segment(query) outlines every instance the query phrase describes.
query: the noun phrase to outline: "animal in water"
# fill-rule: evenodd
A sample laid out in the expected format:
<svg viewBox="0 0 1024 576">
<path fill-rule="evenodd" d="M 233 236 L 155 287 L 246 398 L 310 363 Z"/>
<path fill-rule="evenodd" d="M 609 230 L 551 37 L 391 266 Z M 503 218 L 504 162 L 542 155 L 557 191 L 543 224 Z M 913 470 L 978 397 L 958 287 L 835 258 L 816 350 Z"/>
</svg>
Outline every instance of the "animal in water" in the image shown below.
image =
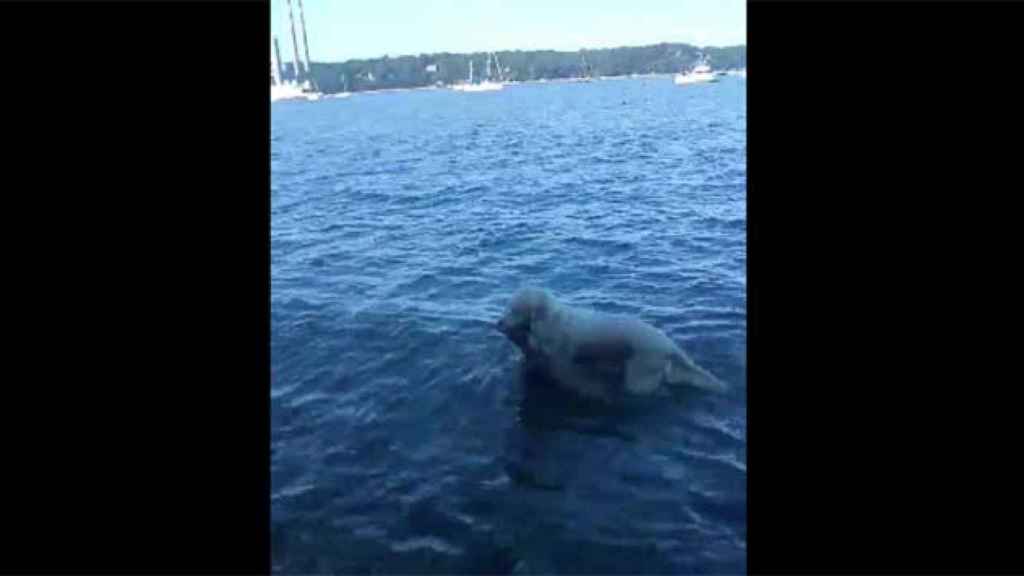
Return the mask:
<svg viewBox="0 0 1024 576">
<path fill-rule="evenodd" d="M 728 385 L 692 361 L 689 356 L 664 333 L 640 319 L 573 307 L 559 301 L 546 289 L 530 287 L 519 290 L 513 297 L 502 317 L 497 322 L 497 328 L 520 349 L 529 364 L 546 372 L 556 383 L 588 397 L 611 401 L 622 394 L 647 395 L 662 389 L 687 385 L 715 392 L 727 392 Z"/>
</svg>

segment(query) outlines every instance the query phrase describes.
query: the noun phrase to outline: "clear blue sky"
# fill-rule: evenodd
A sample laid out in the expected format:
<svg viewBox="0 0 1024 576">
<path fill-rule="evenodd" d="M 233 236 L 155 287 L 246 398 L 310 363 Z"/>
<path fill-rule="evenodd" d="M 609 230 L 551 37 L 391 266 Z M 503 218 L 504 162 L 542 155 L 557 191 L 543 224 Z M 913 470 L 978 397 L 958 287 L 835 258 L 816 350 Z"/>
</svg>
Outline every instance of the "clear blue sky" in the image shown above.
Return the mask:
<svg viewBox="0 0 1024 576">
<path fill-rule="evenodd" d="M 683 42 L 703 46 L 721 46 L 746 44 L 746 0 L 303 0 L 311 60 L 318 62 L 338 62 L 354 58 L 409 55 L 424 53 L 524 49 L 576 50 L 583 48 L 647 45 L 662 42 Z M 272 35 L 278 35 L 283 59 L 290 62 L 292 54 L 286 0 L 271 0 Z M 300 52 L 302 47 L 297 0 L 292 0 Z"/>
</svg>

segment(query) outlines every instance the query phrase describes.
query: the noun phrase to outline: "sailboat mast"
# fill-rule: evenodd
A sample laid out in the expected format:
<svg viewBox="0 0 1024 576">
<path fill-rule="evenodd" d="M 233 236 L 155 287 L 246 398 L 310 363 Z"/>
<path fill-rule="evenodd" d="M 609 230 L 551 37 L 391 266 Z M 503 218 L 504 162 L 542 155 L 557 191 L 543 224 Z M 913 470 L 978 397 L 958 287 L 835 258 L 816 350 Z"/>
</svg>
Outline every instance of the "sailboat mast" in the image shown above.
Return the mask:
<svg viewBox="0 0 1024 576">
<path fill-rule="evenodd" d="M 274 35 L 273 41 L 274 53 L 272 54 L 273 60 L 275 83 L 279 85 L 283 84 L 283 73 L 280 54 L 278 37 Z"/>
<path fill-rule="evenodd" d="M 498 82 L 504 82 L 505 80 L 504 76 L 504 72 L 501 66 L 498 58 L 496 53 L 493 53 L 493 55 L 497 69 L 498 75 Z"/>
<path fill-rule="evenodd" d="M 300 23 L 302 32 L 305 61 L 304 64 L 307 77 L 312 79 L 311 68 L 308 45 L 308 36 L 304 18 L 304 12 L 302 0 L 298 0 L 298 3 L 300 15 Z"/>
<path fill-rule="evenodd" d="M 474 60 L 470 59 L 469 66 L 469 84 L 473 84 L 473 61 Z"/>
<path fill-rule="evenodd" d="M 278 58 L 275 53 L 276 51 L 277 41 L 276 37 L 273 38 L 274 44 L 275 52 L 271 52 L 271 76 L 273 85 L 280 85 L 281 83 L 280 71 L 278 63 Z"/>
<path fill-rule="evenodd" d="M 287 0 L 291 34 L 293 45 L 293 61 L 295 68 L 295 80 L 297 84 L 301 76 L 301 70 L 299 64 L 299 53 L 296 36 L 292 6 L 291 0 Z"/>
</svg>

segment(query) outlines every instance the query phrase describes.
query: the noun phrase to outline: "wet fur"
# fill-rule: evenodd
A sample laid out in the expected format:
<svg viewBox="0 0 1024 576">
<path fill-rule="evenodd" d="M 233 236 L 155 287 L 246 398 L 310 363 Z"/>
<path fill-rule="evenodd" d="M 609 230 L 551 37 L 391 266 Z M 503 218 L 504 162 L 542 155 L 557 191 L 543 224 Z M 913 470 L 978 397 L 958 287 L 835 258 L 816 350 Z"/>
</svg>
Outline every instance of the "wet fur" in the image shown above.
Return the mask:
<svg viewBox="0 0 1024 576">
<path fill-rule="evenodd" d="M 588 397 L 611 400 L 622 394 L 650 394 L 663 386 L 689 385 L 715 391 L 726 391 L 726 386 L 721 381 L 695 364 L 675 343 L 659 330 L 638 319 L 573 308 L 559 302 L 546 290 L 528 288 L 516 293 L 497 326 L 523 353 L 528 364 L 545 371 L 556 381 Z"/>
</svg>

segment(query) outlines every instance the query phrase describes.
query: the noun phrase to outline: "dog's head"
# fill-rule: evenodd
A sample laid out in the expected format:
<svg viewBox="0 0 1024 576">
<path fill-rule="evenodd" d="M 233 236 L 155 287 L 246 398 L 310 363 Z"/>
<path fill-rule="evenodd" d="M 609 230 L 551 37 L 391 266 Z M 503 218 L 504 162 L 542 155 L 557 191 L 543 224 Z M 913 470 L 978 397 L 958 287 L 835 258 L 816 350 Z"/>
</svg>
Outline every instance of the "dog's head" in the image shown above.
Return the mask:
<svg viewBox="0 0 1024 576">
<path fill-rule="evenodd" d="M 554 302 L 552 296 L 545 290 L 531 287 L 522 289 L 514 295 L 504 314 L 497 322 L 497 329 L 512 341 L 521 347 L 525 346 L 532 326 L 549 314 Z"/>
</svg>

